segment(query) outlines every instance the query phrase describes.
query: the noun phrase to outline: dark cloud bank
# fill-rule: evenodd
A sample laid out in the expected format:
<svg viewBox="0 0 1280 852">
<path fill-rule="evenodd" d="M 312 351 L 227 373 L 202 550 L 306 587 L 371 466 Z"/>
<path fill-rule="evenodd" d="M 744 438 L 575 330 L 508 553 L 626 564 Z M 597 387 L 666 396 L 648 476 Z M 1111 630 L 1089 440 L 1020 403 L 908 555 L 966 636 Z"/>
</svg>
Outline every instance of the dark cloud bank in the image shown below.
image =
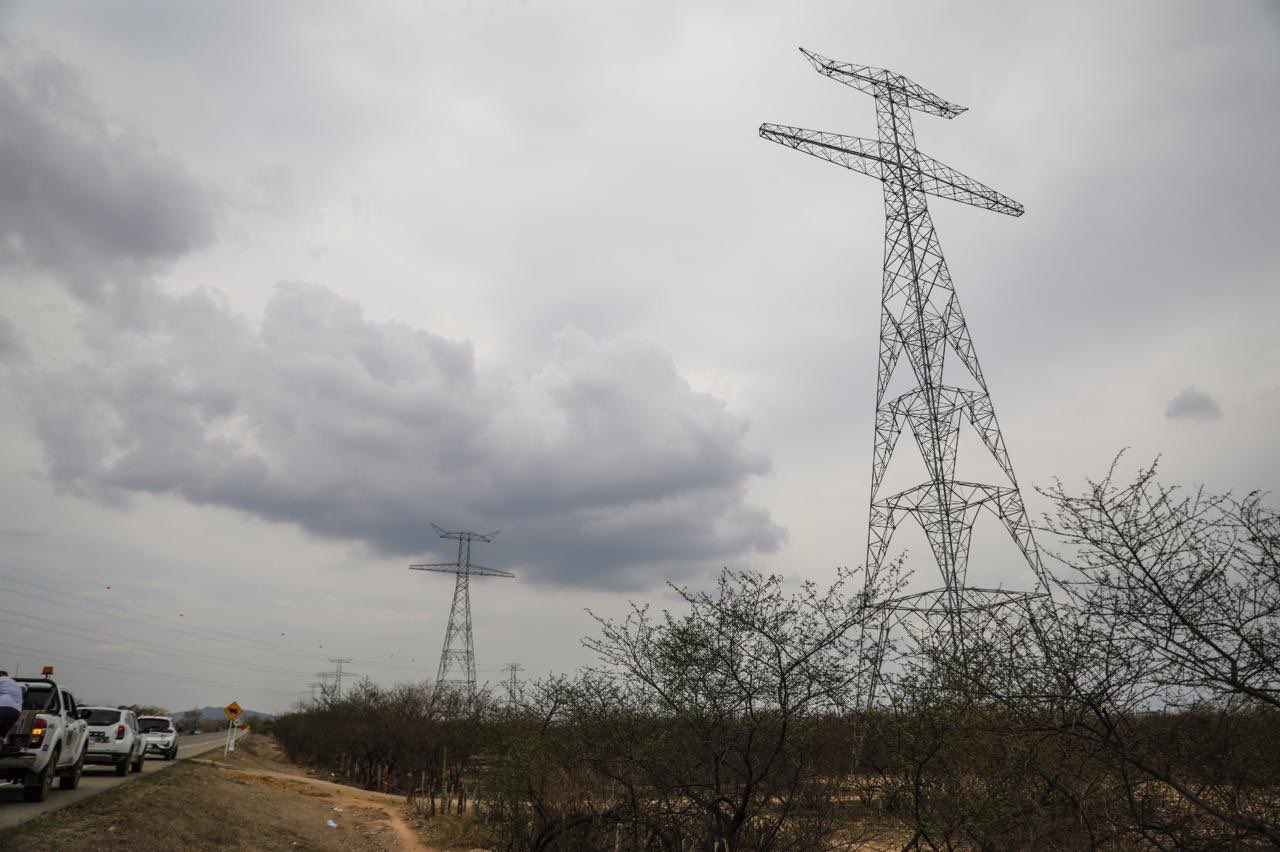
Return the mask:
<svg viewBox="0 0 1280 852">
<path fill-rule="evenodd" d="M 77 71 L 52 56 L 26 53 L 0 41 L 0 231 L 0 262 L 10 271 L 52 272 L 81 299 L 118 310 L 117 318 L 139 319 L 145 307 L 143 293 L 148 275 L 159 266 L 213 241 L 216 206 L 208 191 L 197 184 L 179 162 L 117 122 L 89 97 Z"/>
<path fill-rule="evenodd" d="M 207 291 L 171 296 L 152 284 L 151 274 L 213 239 L 216 205 L 180 165 L 103 116 L 69 69 L 52 59 L 9 56 L 0 85 L 0 176 L 0 229 L 6 266 L 54 276 L 87 306 L 83 338 L 93 357 L 71 368 L 26 367 L 19 380 L 54 482 L 82 496 L 127 507 L 131 493 L 170 494 L 300 526 L 315 535 L 364 542 L 383 554 L 422 554 L 435 545 L 429 521 L 507 530 L 521 541 L 522 568 L 536 580 L 610 588 L 640 586 L 779 547 L 786 533 L 745 497 L 747 480 L 768 470 L 768 460 L 745 446 L 746 422 L 685 382 L 666 353 L 637 341 L 598 341 L 571 327 L 558 333 L 548 361 L 519 373 L 478 369 L 471 346 L 397 323 L 366 320 L 359 305 L 317 285 L 280 283 L 259 324 L 248 321 Z"/>
</svg>

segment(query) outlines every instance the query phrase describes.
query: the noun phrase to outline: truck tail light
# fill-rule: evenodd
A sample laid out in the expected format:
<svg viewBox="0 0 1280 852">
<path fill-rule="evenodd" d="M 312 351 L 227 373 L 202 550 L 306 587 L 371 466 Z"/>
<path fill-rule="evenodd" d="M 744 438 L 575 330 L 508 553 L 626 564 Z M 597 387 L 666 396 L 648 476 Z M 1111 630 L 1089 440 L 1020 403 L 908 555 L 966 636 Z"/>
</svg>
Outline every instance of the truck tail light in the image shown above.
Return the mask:
<svg viewBox="0 0 1280 852">
<path fill-rule="evenodd" d="M 124 738 L 126 727 L 122 724 L 118 724 L 116 731 L 116 739 L 119 740 Z"/>
<path fill-rule="evenodd" d="M 41 745 L 48 726 L 48 722 L 44 717 L 37 716 L 33 724 L 28 742 L 28 748 L 35 748 Z"/>
</svg>

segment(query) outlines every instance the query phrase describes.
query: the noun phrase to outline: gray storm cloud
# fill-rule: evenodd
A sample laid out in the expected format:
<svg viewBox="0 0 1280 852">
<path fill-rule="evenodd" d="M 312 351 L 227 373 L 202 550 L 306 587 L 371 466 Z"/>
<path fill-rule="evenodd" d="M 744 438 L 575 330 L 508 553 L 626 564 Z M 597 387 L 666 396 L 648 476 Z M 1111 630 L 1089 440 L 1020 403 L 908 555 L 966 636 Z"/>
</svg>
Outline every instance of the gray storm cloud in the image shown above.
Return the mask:
<svg viewBox="0 0 1280 852">
<path fill-rule="evenodd" d="M 80 297 L 97 302 L 115 299 L 123 315 L 138 320 L 140 282 L 156 267 L 213 241 L 216 206 L 180 163 L 118 123 L 89 96 L 77 71 L 52 56 L 21 51 L 0 43 L 0 192 L 0 262 L 9 268 L 53 272 Z"/>
<path fill-rule="evenodd" d="M 1165 413 L 1166 419 L 1177 420 L 1188 420 L 1206 422 L 1220 419 L 1222 415 L 1219 405 L 1211 396 L 1193 388 L 1186 388 L 1167 403 Z"/>
<path fill-rule="evenodd" d="M 15 360 L 22 357 L 26 354 L 26 347 L 16 325 L 8 318 L 0 315 L 0 363 Z"/>
<path fill-rule="evenodd" d="M 607 588 L 646 586 L 657 576 L 682 577 L 713 564 L 779 548 L 785 534 L 766 511 L 746 501 L 747 481 L 768 471 L 768 459 L 746 447 L 747 423 L 682 378 L 667 353 L 637 340 L 600 341 L 573 327 L 562 328 L 545 363 L 520 372 L 479 369 L 471 346 L 398 323 L 367 320 L 359 304 L 305 282 L 279 284 L 259 324 L 249 322 L 212 293 L 165 294 L 151 276 L 213 239 L 217 202 L 175 161 L 109 118 L 87 95 L 73 70 L 49 57 L 9 56 L 0 87 L 0 172 L 6 184 L 0 203 L 5 262 L 54 277 L 90 308 L 81 329 L 89 355 L 73 367 L 32 365 L 17 373 L 27 411 L 43 446 L 47 471 L 59 488 L 124 508 L 137 493 L 168 494 L 298 526 L 317 536 L 363 542 L 382 554 L 421 554 L 435 544 L 428 522 L 445 518 L 486 528 L 507 527 L 521 540 L 520 563 L 534 579 Z M 0 324 L 0 337 L 19 349 L 17 330 Z"/>
<path fill-rule="evenodd" d="M 598 341 L 571 327 L 558 334 L 549 360 L 525 375 L 478 372 L 470 347 L 398 323 L 367 321 L 358 305 L 316 285 L 280 284 L 257 328 L 206 295 L 155 296 L 155 328 L 115 347 L 112 366 L 85 366 L 42 376 L 29 401 L 51 474 L 64 487 L 103 501 L 123 502 L 134 492 L 172 494 L 298 525 L 316 535 L 362 541 L 385 553 L 409 556 L 434 545 L 428 522 L 445 518 L 510 530 L 536 579 L 609 588 L 643 585 L 655 566 L 666 576 L 684 576 L 711 562 L 777 549 L 785 535 L 765 511 L 744 501 L 746 481 L 768 470 L 768 460 L 746 448 L 746 423 L 717 400 L 690 387 L 664 352 L 638 341 Z"/>
</svg>

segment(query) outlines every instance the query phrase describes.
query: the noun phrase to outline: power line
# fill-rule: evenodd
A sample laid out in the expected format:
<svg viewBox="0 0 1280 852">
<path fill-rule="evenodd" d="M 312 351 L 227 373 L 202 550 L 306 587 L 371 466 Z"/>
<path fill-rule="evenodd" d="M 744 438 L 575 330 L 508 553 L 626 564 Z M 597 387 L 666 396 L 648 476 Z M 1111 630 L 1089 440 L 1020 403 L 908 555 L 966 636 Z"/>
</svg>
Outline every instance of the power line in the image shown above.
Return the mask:
<svg viewBox="0 0 1280 852">
<path fill-rule="evenodd" d="M 61 635 L 94 640 L 121 641 L 134 645 L 148 646 L 159 649 L 167 656 L 183 657 L 200 662 L 257 671 L 268 674 L 281 674 L 291 676 L 307 676 L 305 672 L 271 667 L 177 649 L 161 643 L 149 642 L 102 631 L 83 630 L 77 625 L 69 624 L 44 617 L 34 617 L 29 614 L 0 608 L 0 612 L 23 620 L 27 623 L 17 622 L 20 626 L 24 626 Z M 57 630 L 48 625 L 56 625 L 70 630 Z"/>
<path fill-rule="evenodd" d="M 32 648 L 0 642 L 0 648 L 27 653 L 34 656 L 36 660 L 66 661 L 91 667 L 94 671 L 107 670 L 123 673 L 202 686 L 235 689 L 246 689 L 254 691 L 296 695 L 298 691 L 284 690 L 272 687 L 245 687 L 231 683 L 211 681 L 147 669 L 141 669 L 102 662 L 60 652 L 50 652 L 44 648 Z"/>
<path fill-rule="evenodd" d="M 142 611 L 45 586 L 0 573 L 0 580 L 5 580 L 82 601 L 98 606 L 104 606 L 165 623 L 154 624 L 119 614 L 70 603 L 20 588 L 0 586 L 0 591 L 44 601 L 55 606 L 63 606 L 106 618 L 114 618 L 142 627 L 174 632 L 201 641 L 217 641 L 222 645 L 235 645 L 258 652 L 268 651 L 274 654 L 317 660 L 327 660 L 324 655 L 309 651 L 293 650 L 293 646 L 283 646 L 266 639 L 256 643 L 248 641 L 243 636 L 170 619 L 146 613 Z M 421 673 L 421 668 L 409 665 L 354 658 L 352 662 L 367 668 L 394 670 L 405 672 Z M 220 638 L 205 636 L 193 631 L 212 633 Z M 493 673 L 499 669 L 482 669 L 486 672 Z"/>
<path fill-rule="evenodd" d="M 241 634 L 234 634 L 189 623 L 179 622 L 172 619 L 140 611 L 111 602 L 97 599 L 38 584 L 27 579 L 0 574 L 0 578 L 28 587 L 36 588 L 59 595 L 91 603 L 97 606 L 115 609 L 171 625 L 171 629 L 178 629 L 188 632 L 195 630 L 225 639 L 245 642 L 245 637 Z M 324 657 L 313 653 L 309 656 Z M 262 640 L 262 644 L 266 645 L 266 640 Z M 18 590 L 11 590 L 21 594 Z M 210 637 L 196 637 L 205 639 Z M 150 625 L 158 627 L 163 625 Z"/>
<path fill-rule="evenodd" d="M 315 656 L 320 659 L 325 659 L 320 655 L 299 654 L 285 650 L 234 639 L 216 639 L 194 633 L 182 627 L 153 624 L 113 613 L 100 611 L 76 604 L 58 600 L 24 590 L 0 586 L 0 590 L 45 601 L 54 605 L 67 607 L 97 615 L 125 621 L 154 629 L 165 629 L 204 641 L 215 641 L 240 645 L 257 651 L 270 650 L 276 653 L 298 656 Z M 68 596 L 84 599 L 75 595 Z"/>
</svg>

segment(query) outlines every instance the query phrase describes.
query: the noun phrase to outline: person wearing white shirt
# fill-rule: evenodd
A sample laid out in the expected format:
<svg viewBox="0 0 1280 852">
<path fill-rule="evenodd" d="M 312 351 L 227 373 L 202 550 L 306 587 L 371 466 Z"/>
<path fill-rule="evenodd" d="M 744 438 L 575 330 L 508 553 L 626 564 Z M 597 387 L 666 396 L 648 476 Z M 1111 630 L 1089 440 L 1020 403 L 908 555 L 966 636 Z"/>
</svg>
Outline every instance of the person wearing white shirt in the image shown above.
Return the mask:
<svg viewBox="0 0 1280 852">
<path fill-rule="evenodd" d="M 21 714 L 23 699 L 23 693 L 21 685 L 8 675 L 7 671 L 0 670 L 0 742 L 4 739 Z"/>
</svg>

